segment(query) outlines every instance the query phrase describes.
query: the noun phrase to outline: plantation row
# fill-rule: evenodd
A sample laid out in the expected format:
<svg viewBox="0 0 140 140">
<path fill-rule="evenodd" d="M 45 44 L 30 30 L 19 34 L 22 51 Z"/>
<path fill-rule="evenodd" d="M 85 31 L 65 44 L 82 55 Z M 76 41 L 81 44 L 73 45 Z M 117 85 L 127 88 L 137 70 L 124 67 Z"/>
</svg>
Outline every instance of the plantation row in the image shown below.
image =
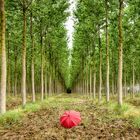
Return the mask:
<svg viewBox="0 0 140 140">
<path fill-rule="evenodd" d="M 105 0 L 100 1 L 96 0 L 79 0 L 77 4 L 77 9 L 75 12 L 76 21 L 72 54 L 71 69 L 71 83 L 70 83 L 73 88 L 74 92 L 81 92 L 88 95 L 94 97 L 98 96 L 98 100 L 101 101 L 102 95 L 104 92 L 108 103 L 110 99 L 110 95 L 114 95 L 114 94 L 118 96 L 118 103 L 122 106 L 122 98 L 130 94 L 133 98 L 140 90 L 140 41 L 140 5 L 140 1 L 136 0 L 111 0 L 113 1 Z"/>
<path fill-rule="evenodd" d="M 40 0 L 42 1 L 34 0 L 11 0 L 13 1 L 5 0 L 0 0 L 1 20 L 1 40 L 0 44 L 1 48 L 1 83 L 0 106 L 0 112 L 3 113 L 6 111 L 6 91 L 8 96 L 14 95 L 14 96 L 22 94 L 22 105 L 25 106 L 27 101 L 26 100 L 27 93 L 32 95 L 32 101 L 35 102 L 36 98 L 36 93 L 39 93 L 42 101 L 47 95 L 52 95 L 52 93 L 60 93 L 64 92 L 67 83 L 65 83 L 68 73 L 68 56 L 69 54 L 67 46 L 67 39 L 66 30 L 64 26 L 66 20 L 69 13 L 66 11 L 69 5 L 67 0 Z M 5 7 L 3 6 L 5 1 Z M 7 68 L 5 67 L 7 62 Z M 5 77 L 7 73 L 7 78 Z M 5 87 L 7 83 L 7 88 Z"/>
</svg>

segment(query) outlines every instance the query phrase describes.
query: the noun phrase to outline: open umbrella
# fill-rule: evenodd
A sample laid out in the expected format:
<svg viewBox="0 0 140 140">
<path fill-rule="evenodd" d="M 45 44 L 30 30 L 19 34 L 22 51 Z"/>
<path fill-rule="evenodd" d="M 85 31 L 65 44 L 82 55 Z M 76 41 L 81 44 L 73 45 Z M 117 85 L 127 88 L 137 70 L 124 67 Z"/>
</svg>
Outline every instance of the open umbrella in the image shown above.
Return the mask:
<svg viewBox="0 0 140 140">
<path fill-rule="evenodd" d="M 61 126 L 63 126 L 65 128 L 71 128 L 78 125 L 79 124 L 81 120 L 80 113 L 72 110 L 70 111 L 68 111 L 64 112 L 64 113 L 60 118 L 60 122 Z"/>
</svg>

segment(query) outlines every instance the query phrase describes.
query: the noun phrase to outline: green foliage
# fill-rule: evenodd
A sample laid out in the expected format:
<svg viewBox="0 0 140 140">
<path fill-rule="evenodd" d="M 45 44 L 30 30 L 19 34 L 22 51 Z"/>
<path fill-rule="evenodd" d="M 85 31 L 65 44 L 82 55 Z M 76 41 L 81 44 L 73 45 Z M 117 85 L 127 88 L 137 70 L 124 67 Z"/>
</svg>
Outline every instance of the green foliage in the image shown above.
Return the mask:
<svg viewBox="0 0 140 140">
<path fill-rule="evenodd" d="M 35 112 L 41 108 L 41 104 L 39 103 L 29 103 L 31 104 L 27 104 L 24 109 L 25 112 Z"/>
<path fill-rule="evenodd" d="M 135 127 L 140 128 L 140 117 L 135 117 L 133 121 Z"/>
<path fill-rule="evenodd" d="M 11 124 L 15 123 L 20 120 L 23 115 L 23 113 L 20 108 L 18 109 L 9 111 L 4 114 L 5 115 L 0 115 L 0 124 L 2 125 L 6 125 L 7 126 Z"/>
<path fill-rule="evenodd" d="M 106 26 L 105 17 L 106 19 L 105 10 L 105 1 L 103 0 L 100 1 L 94 0 L 94 2 L 91 0 L 81 0 L 83 1 L 77 0 L 77 8 L 75 12 L 75 18 L 76 16 L 75 25 L 75 29 L 73 43 L 72 58 L 70 70 L 70 86 L 74 88 L 76 87 L 76 83 L 86 80 L 89 81 L 89 70 L 91 66 L 92 73 L 96 72 L 98 74 L 96 75 L 97 85 L 99 82 L 99 40 L 98 31 L 101 30 L 101 37 L 102 59 L 102 77 L 103 83 L 105 86 L 106 74 L 106 33 L 105 24 Z M 126 85 L 131 87 L 132 75 L 132 67 L 134 63 L 135 75 L 135 82 L 139 84 L 139 75 L 138 71 L 140 70 L 139 64 L 140 58 L 139 49 L 140 51 L 139 40 L 139 12 L 138 7 L 140 3 L 136 0 L 132 1 L 124 1 L 124 5 L 123 22 L 123 60 L 124 64 L 123 71 L 124 75 L 123 76 L 123 83 L 126 77 Z M 109 45 L 110 67 L 110 86 L 117 86 L 117 84 L 111 85 L 113 82 L 117 83 L 118 65 L 118 11 L 119 1 L 113 1 L 107 1 L 108 11 L 108 23 Z M 116 90 L 111 92 L 117 92 Z"/>
<path fill-rule="evenodd" d="M 116 105 L 115 104 L 114 111 L 115 111 L 119 114 L 121 115 L 122 114 L 129 110 L 130 105 L 129 107 L 129 105 L 124 103 L 122 106 Z"/>
<path fill-rule="evenodd" d="M 27 64 L 27 82 L 31 83 L 31 66 L 33 54 L 34 52 L 35 70 L 35 84 L 40 84 L 40 79 L 42 56 L 43 56 L 44 62 L 43 60 L 44 70 L 45 75 L 47 78 L 47 84 L 49 84 L 49 77 L 52 76 L 52 81 L 56 81 L 61 84 L 67 86 L 68 72 L 68 57 L 67 36 L 67 32 L 64 25 L 69 14 L 67 11 L 69 4 L 67 0 L 39 0 L 41 1 L 36 0 L 32 1 L 33 0 L 25 0 L 25 4 L 24 1 L 15 0 L 11 1 L 6 0 L 5 5 L 7 22 L 6 23 L 6 40 L 7 54 L 8 58 L 7 61 L 9 62 L 8 66 L 8 70 L 10 74 L 10 81 L 14 81 L 11 86 L 14 87 L 14 83 L 16 80 L 18 77 L 18 87 L 23 83 L 20 83 L 22 75 L 22 68 L 21 64 L 22 54 L 21 56 L 22 48 L 22 44 L 23 22 L 23 11 L 24 5 L 26 8 L 26 20 L 27 24 L 26 35 L 26 48 L 27 52 L 26 56 Z M 34 50 L 32 50 L 32 43 L 31 36 L 33 36 L 34 40 Z M 33 34 L 31 35 L 31 14 L 33 19 L 32 32 Z M 41 37 L 43 41 L 43 55 L 41 50 Z M 31 84 L 26 84 L 28 88 L 31 88 Z"/>
</svg>

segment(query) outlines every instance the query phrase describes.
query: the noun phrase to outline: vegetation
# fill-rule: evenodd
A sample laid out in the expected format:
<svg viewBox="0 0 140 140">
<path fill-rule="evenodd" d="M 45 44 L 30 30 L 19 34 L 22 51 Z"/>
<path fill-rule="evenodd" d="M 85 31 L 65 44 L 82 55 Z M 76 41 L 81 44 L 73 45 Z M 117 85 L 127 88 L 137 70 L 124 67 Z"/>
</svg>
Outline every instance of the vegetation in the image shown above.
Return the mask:
<svg viewBox="0 0 140 140">
<path fill-rule="evenodd" d="M 136 139 L 140 137 L 140 110 L 140 47 L 140 0 L 134 0 L 76 0 L 76 8 L 71 11 L 71 1 L 65 0 L 0 0 L 0 91 L 0 137 L 4 139 L 19 139 L 27 137 L 27 139 L 41 139 L 39 138 L 58 139 L 77 139 L 109 139 L 117 139 L 118 137 L 124 139 Z M 78 127 L 69 131 L 60 130 L 59 121 L 59 116 L 66 110 L 73 110 L 81 112 L 82 122 Z M 66 28 L 66 21 L 72 18 L 74 21 L 74 27 L 73 40 L 69 42 L 68 32 Z M 75 134 L 68 133 L 74 131 Z M 54 135 L 50 134 L 53 130 Z M 65 95 L 66 92 L 71 94 Z M 20 133 L 21 129 L 24 133 Z M 59 138 L 56 134 L 60 134 Z M 42 130 L 41 134 L 39 130 Z"/>
<path fill-rule="evenodd" d="M 106 101 L 109 102 L 111 96 L 118 95 L 118 104 L 122 105 L 123 101 L 123 97 L 125 97 L 130 93 L 134 97 L 139 90 L 136 86 L 139 82 L 139 61 L 140 57 L 139 52 L 139 18 L 139 11 L 137 6 L 140 4 L 137 0 L 132 2 L 123 0 L 113 1 L 104 0 L 100 1 L 83 0 L 81 1 L 79 0 L 77 3 L 77 8 L 75 12 L 76 21 L 75 28 L 74 39 L 74 43 L 72 53 L 71 76 L 71 81 L 70 85 L 74 90 L 74 92 L 81 92 L 84 94 L 95 97 L 96 93 L 100 102 L 104 92 L 106 96 Z"/>
<path fill-rule="evenodd" d="M 4 32 L 1 32 L 3 36 L 6 36 L 6 40 L 7 58 L 7 94 L 13 96 L 17 96 L 20 92 L 22 95 L 22 102 L 23 108 L 26 104 L 26 99 L 27 93 L 32 93 L 32 101 L 35 102 L 36 98 L 36 93 L 41 93 L 40 97 L 42 101 L 47 95 L 51 95 L 53 93 L 58 93 L 63 92 L 67 85 L 66 81 L 68 74 L 68 54 L 66 30 L 64 24 L 68 15 L 67 9 L 69 4 L 66 0 L 53 1 L 53 0 L 42 1 L 41 3 L 37 1 L 27 0 L 17 1 L 19 0 L 10 1 L 5 1 L 6 16 L 7 22 L 3 25 L 3 29 L 7 31 L 5 35 Z M 1 105 L 1 113 L 4 113 L 6 111 L 5 106 L 6 106 L 5 93 L 6 87 L 4 83 L 6 78 L 5 76 L 6 70 L 5 64 L 6 62 L 6 58 L 4 50 L 5 46 L 3 46 L 3 51 L 1 56 L 4 63 L 2 61 L 1 80 L 5 79 L 4 81 L 1 81 L 2 86 L 1 90 Z M 4 5 L 4 1 L 2 1 L 3 5 Z"/>
<path fill-rule="evenodd" d="M 44 138 L 46 137 L 52 139 L 56 138 L 57 139 L 63 139 L 66 135 L 68 139 L 73 138 L 73 139 L 82 137 L 84 139 L 88 138 L 99 137 L 108 139 L 110 138 L 115 139 L 124 137 L 125 138 L 129 138 L 133 139 L 139 136 L 139 132 L 137 128 L 140 126 L 139 119 L 140 114 L 139 109 L 135 107 L 132 103 L 123 104 L 121 108 L 117 106 L 119 105 L 114 100 L 107 104 L 106 103 L 106 98 L 103 98 L 102 102 L 98 105 L 98 99 L 96 100 L 90 99 L 92 98 L 87 99 L 87 97 L 79 94 L 73 94 L 69 95 L 61 94 L 56 96 L 50 97 L 42 102 L 41 101 L 33 104 L 27 104 L 24 109 L 22 107 L 18 107 L 18 109 L 13 110 L 6 113 L 0 117 L 0 124 L 4 129 L 0 133 L 2 139 L 6 138 L 7 136 L 11 136 L 8 138 L 15 138 L 17 139 L 23 137 L 30 138 L 28 139 L 35 138 L 40 138 L 40 137 Z M 70 109 L 79 111 L 81 113 L 82 121 L 79 127 L 69 130 L 60 128 L 59 121 L 58 117 L 66 110 L 70 110 Z M 35 132 L 39 129 L 38 133 Z M 12 132 L 11 130 L 12 127 Z"/>
</svg>

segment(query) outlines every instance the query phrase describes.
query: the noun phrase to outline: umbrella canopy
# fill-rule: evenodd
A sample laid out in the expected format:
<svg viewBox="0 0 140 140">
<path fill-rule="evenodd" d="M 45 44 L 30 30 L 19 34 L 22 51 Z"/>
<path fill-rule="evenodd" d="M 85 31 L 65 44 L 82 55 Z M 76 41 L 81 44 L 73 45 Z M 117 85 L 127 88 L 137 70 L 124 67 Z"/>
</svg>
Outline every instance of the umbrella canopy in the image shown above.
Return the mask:
<svg viewBox="0 0 140 140">
<path fill-rule="evenodd" d="M 81 120 L 80 113 L 72 110 L 70 111 L 66 111 L 60 118 L 60 122 L 61 126 L 63 126 L 65 128 L 71 128 L 78 125 L 79 124 Z"/>
</svg>

